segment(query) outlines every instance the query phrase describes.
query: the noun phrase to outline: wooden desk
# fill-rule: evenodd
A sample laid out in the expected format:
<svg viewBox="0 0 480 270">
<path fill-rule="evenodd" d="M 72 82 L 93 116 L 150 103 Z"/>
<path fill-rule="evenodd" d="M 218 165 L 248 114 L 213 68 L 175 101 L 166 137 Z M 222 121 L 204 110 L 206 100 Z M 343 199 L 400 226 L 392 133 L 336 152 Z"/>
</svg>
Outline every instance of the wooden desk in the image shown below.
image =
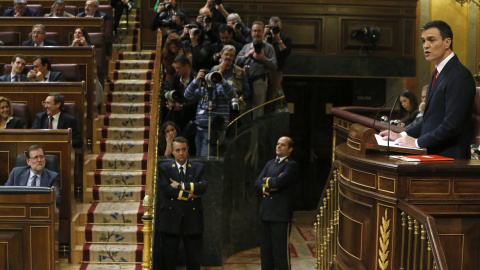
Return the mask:
<svg viewBox="0 0 480 270">
<path fill-rule="evenodd" d="M 26 149 L 33 144 L 37 144 L 41 145 L 46 153 L 57 156 L 59 163 L 59 168 L 60 180 L 59 185 L 62 204 L 60 208 L 60 230 L 62 243 L 70 244 L 70 222 L 76 211 L 75 202 L 73 194 L 74 164 L 74 151 L 71 144 L 71 130 L 19 130 L 0 130 L 0 186 L 3 186 L 7 181 L 10 171 L 13 169 L 17 155 L 21 154 L 25 154 Z M 22 268 L 12 268 L 16 270 Z"/>
<path fill-rule="evenodd" d="M 86 130 L 86 139 L 92 138 L 93 126 L 92 122 L 93 116 L 96 112 L 95 104 L 95 84 L 96 76 L 95 53 L 95 49 L 92 47 L 44 47 L 4 46 L 0 48 L 0 66 L 11 62 L 11 58 L 18 53 L 25 55 L 27 58 L 27 64 L 35 56 L 44 55 L 50 59 L 52 63 L 58 64 L 75 63 L 79 65 L 81 74 L 85 74 L 87 78 L 82 78 L 86 83 L 86 92 L 85 94 L 86 110 L 85 126 Z M 57 87 L 62 87 L 60 83 Z"/>
<path fill-rule="evenodd" d="M 458 160 L 451 162 L 416 163 L 394 160 L 378 152 L 371 152 L 365 156 L 342 142 L 335 150 L 336 159 L 334 166 L 338 171 L 338 235 L 337 269 L 378 269 L 380 242 L 388 242 L 381 250 L 389 252 L 385 259 L 389 262 L 387 269 L 399 269 L 402 246 L 400 239 L 402 232 L 402 221 L 400 204 L 409 205 L 433 217 L 435 226 L 438 231 L 439 244 L 443 250 L 442 255 L 449 269 L 480 269 L 478 238 L 480 234 L 480 162 L 471 160 Z"/>
<path fill-rule="evenodd" d="M 5 269 L 34 270 L 55 270 L 58 253 L 58 245 L 56 244 L 58 235 L 55 223 L 58 219 L 58 213 L 55 207 L 55 193 L 54 188 L 38 187 L 0 187 L 0 268 Z"/>
<path fill-rule="evenodd" d="M 33 25 L 38 24 L 43 24 L 48 32 L 58 32 L 58 44 L 61 46 L 67 46 L 71 44 L 74 28 L 77 26 L 82 26 L 89 32 L 104 32 L 104 19 L 95 17 L 91 18 L 82 17 L 66 18 L 36 17 L 0 17 L 0 28 L 20 33 L 21 42 L 29 40 L 29 33 L 31 33 Z"/>
</svg>

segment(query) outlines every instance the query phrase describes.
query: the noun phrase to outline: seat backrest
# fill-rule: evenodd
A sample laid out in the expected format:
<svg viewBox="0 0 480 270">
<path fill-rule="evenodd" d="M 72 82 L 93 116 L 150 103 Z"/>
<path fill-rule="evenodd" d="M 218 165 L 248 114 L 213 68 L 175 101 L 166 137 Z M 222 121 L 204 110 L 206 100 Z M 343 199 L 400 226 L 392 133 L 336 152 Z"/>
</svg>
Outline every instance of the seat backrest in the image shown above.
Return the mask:
<svg viewBox="0 0 480 270">
<path fill-rule="evenodd" d="M 65 5 L 65 11 L 71 14 L 76 16 L 78 14 L 78 10 L 77 6 L 67 5 Z"/>
<path fill-rule="evenodd" d="M 75 103 L 65 102 L 64 105 L 64 112 L 76 118 L 77 122 L 78 129 L 81 130 L 83 126 L 83 120 L 82 116 L 81 116 L 77 106 L 76 107 Z"/>
<path fill-rule="evenodd" d="M 38 16 L 39 16 L 43 17 L 44 15 L 44 10 L 42 5 L 40 4 L 28 4 L 27 6 L 31 8 L 36 9 L 38 12 Z"/>
<path fill-rule="evenodd" d="M 22 103 L 12 102 L 13 112 L 13 116 L 20 117 L 25 124 L 25 127 L 30 127 L 30 118 L 29 107 L 24 103 Z"/>
<path fill-rule="evenodd" d="M 45 157 L 46 162 L 45 163 L 45 168 L 51 171 L 57 172 L 58 174 L 59 170 L 58 160 L 57 157 L 54 155 L 48 155 L 49 154 L 45 155 Z M 27 166 L 26 160 L 26 156 L 25 154 L 21 154 L 17 156 L 15 164 L 15 167 Z"/>
<path fill-rule="evenodd" d="M 95 46 L 95 57 L 97 68 L 97 73 L 99 81 L 102 83 L 102 87 L 103 87 L 103 83 L 105 80 L 108 70 L 108 64 L 106 58 L 106 37 L 104 33 L 99 32 L 95 32 L 93 33 L 89 33 L 90 41 L 91 45 Z"/>
<path fill-rule="evenodd" d="M 106 15 L 108 19 L 106 21 L 104 18 L 105 22 L 105 27 L 104 31 L 107 36 L 108 39 L 109 37 L 109 40 L 113 40 L 113 11 L 112 6 L 108 5 L 99 5 L 98 10 L 106 14 Z"/>
<path fill-rule="evenodd" d="M 68 82 L 77 82 L 81 81 L 80 70 L 78 65 L 76 64 L 52 64 L 51 67 L 51 71 L 57 72 L 61 72 L 64 76 Z"/>
<path fill-rule="evenodd" d="M 58 33 L 56 32 L 47 32 L 46 35 L 45 39 L 57 42 L 58 44 Z M 28 35 L 28 40 L 31 40 L 32 39 L 32 35 L 31 31 Z M 63 45 L 68 45 L 66 44 L 60 44 Z"/>
<path fill-rule="evenodd" d="M 82 81 L 79 66 L 76 64 L 52 64 L 51 67 L 51 71 L 60 72 L 62 72 L 64 76 L 68 82 L 78 82 Z M 11 73 L 11 64 L 5 64 L 3 70 L 3 75 L 6 75 Z M 24 71 L 21 73 L 25 74 L 29 73 L 27 72 L 33 69 L 33 65 L 26 65 Z"/>
<path fill-rule="evenodd" d="M 20 45 L 20 33 L 18 32 L 0 32 L 0 40 L 4 42 L 5 45 L 10 46 L 16 46 Z"/>
<path fill-rule="evenodd" d="M 12 66 L 10 65 L 12 64 L 5 64 L 3 70 L 2 75 L 6 75 L 11 73 Z M 33 69 L 33 65 L 26 65 L 22 73 L 26 75 L 27 75 L 28 72 Z"/>
</svg>

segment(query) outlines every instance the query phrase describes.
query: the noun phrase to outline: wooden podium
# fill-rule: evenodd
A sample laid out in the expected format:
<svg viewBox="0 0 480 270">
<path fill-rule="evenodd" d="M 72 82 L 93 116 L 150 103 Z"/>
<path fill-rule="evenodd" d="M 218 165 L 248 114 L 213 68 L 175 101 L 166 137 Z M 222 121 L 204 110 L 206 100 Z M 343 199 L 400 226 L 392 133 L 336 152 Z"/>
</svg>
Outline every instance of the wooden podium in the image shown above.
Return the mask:
<svg viewBox="0 0 480 270">
<path fill-rule="evenodd" d="M 57 240 L 58 236 L 58 211 L 55 206 L 55 202 L 56 196 L 54 188 L 38 187 L 9 187 L 0 187 L 0 269 L 11 270 L 48 270 L 59 269 L 58 264 L 58 244 Z"/>
<path fill-rule="evenodd" d="M 458 160 L 447 162 L 408 162 L 392 159 L 380 151 L 366 151 L 375 148 L 370 140 L 373 130 L 359 126 L 351 125 L 348 141 L 336 146 L 334 167 L 338 173 L 338 188 L 335 192 L 338 204 L 337 222 L 338 226 L 336 264 L 337 269 L 391 270 L 402 269 L 434 269 L 426 266 L 431 261 L 415 261 L 430 251 L 437 269 L 480 269 L 479 243 L 480 231 L 480 162 L 471 160 Z M 418 250 L 405 245 L 403 239 L 411 234 L 411 239 L 428 240 L 428 246 L 419 246 Z M 411 267 L 415 263 L 423 267 Z"/>
</svg>

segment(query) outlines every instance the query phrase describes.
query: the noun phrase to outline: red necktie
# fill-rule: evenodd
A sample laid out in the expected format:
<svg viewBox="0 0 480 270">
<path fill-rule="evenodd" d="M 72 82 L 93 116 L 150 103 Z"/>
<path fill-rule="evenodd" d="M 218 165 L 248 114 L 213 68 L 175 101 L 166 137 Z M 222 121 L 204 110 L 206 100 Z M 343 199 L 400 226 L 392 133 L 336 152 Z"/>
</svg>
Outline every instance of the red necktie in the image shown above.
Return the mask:
<svg viewBox="0 0 480 270">
<path fill-rule="evenodd" d="M 49 122 L 48 129 L 53 129 L 53 118 L 54 120 L 53 116 L 49 116 Z"/>
<path fill-rule="evenodd" d="M 433 89 L 434 84 L 436 80 L 437 74 L 438 73 L 437 69 L 435 69 L 432 82 L 430 90 L 431 89 Z"/>
</svg>

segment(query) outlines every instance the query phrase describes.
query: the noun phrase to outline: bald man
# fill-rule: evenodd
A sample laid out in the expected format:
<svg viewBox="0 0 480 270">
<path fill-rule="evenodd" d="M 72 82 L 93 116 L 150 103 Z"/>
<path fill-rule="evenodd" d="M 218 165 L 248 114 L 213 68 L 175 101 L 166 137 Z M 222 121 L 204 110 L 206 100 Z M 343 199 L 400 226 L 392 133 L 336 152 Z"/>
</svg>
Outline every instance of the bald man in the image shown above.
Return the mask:
<svg viewBox="0 0 480 270">
<path fill-rule="evenodd" d="M 267 162 L 262 172 L 255 181 L 255 188 L 262 192 L 262 198 L 260 210 L 261 228 L 261 270 L 285 270 L 290 269 L 290 260 L 289 241 L 291 229 L 291 223 L 293 211 L 293 198 L 299 167 L 298 163 L 291 159 L 290 155 L 293 150 L 293 141 L 288 137 L 280 137 L 277 143 L 276 150 L 276 158 Z"/>
</svg>

